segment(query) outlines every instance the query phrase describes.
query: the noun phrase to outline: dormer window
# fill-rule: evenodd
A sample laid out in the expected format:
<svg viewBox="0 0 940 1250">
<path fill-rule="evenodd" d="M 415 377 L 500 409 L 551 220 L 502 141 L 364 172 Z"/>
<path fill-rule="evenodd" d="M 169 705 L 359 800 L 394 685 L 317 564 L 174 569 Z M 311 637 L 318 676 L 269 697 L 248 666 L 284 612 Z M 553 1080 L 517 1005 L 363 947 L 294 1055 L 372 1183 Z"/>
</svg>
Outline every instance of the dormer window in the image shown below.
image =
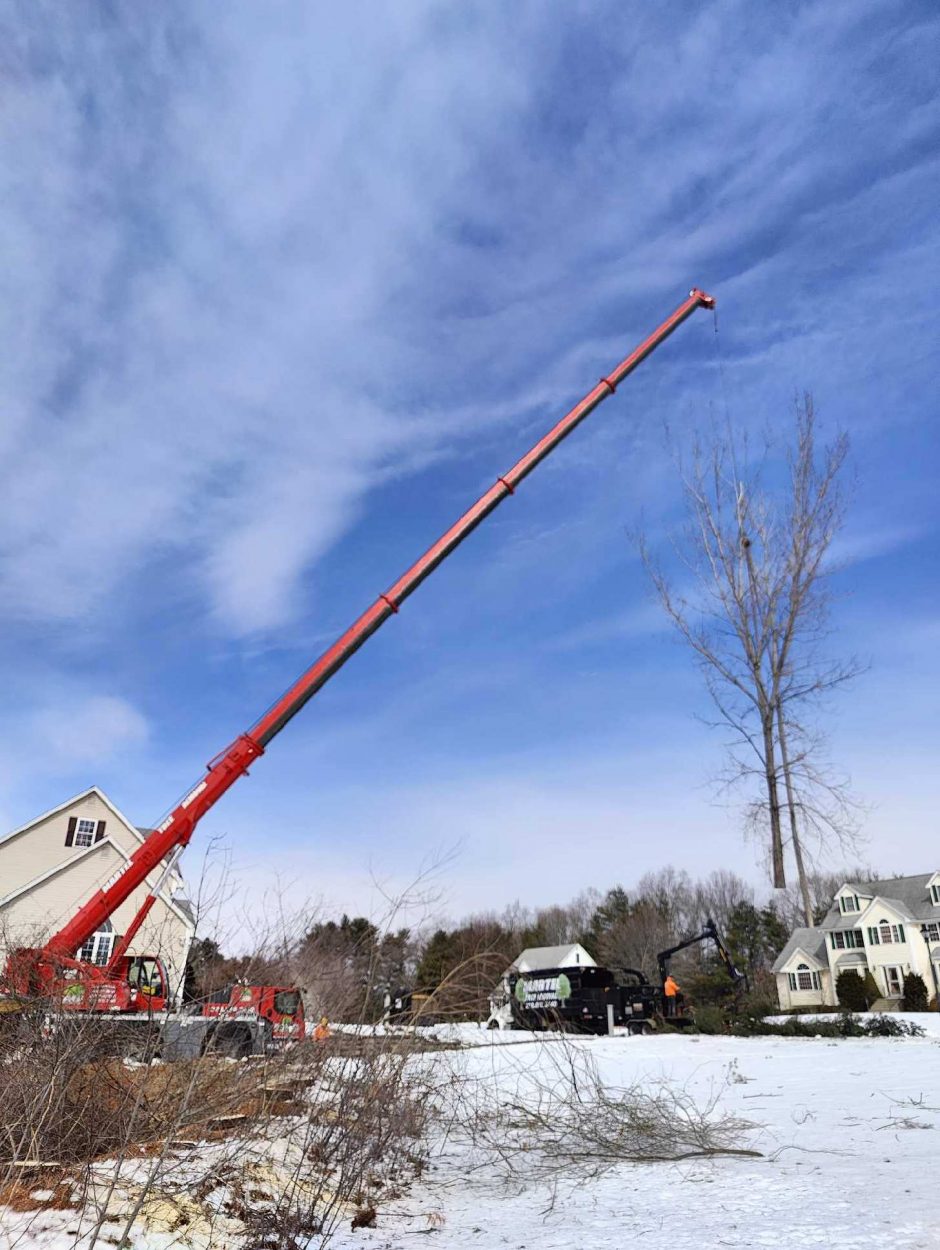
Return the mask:
<svg viewBox="0 0 940 1250">
<path fill-rule="evenodd" d="M 940 883 L 935 883 L 930 886 L 930 891 L 931 899 L 934 905 L 940 906 Z"/>
<path fill-rule="evenodd" d="M 857 913 L 860 909 L 859 900 L 857 896 L 851 895 L 844 895 L 840 897 L 840 907 L 843 914 L 850 913 Z"/>
</svg>

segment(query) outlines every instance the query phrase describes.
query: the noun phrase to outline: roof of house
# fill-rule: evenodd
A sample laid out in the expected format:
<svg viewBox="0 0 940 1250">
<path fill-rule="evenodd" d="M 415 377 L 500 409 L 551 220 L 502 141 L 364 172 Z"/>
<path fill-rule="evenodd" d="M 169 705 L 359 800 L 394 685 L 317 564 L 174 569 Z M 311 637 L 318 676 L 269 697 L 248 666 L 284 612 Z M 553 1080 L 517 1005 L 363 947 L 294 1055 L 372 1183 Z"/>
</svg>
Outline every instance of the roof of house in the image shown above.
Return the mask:
<svg viewBox="0 0 940 1250">
<path fill-rule="evenodd" d="M 184 895 L 176 894 L 171 897 L 173 903 L 192 925 L 196 925 L 196 914 L 194 906 L 191 900 Z"/>
<path fill-rule="evenodd" d="M 864 882 L 846 882 L 845 886 L 853 890 L 861 897 L 871 899 L 880 898 L 911 919 L 926 920 L 940 918 L 940 905 L 933 904 L 928 885 L 935 873 L 922 873 L 917 875 Z M 843 928 L 851 924 L 852 917 L 843 914 L 835 902 L 822 922 L 822 928 Z"/>
<path fill-rule="evenodd" d="M 847 951 L 837 957 L 835 961 L 836 968 L 867 965 L 867 958 L 864 952 L 859 950 Z"/>
<path fill-rule="evenodd" d="M 796 952 L 801 951 L 813 958 L 822 965 L 826 965 L 825 934 L 818 928 L 801 927 L 794 930 L 785 946 L 773 965 L 773 972 L 781 971 Z"/>
<path fill-rule="evenodd" d="M 89 796 L 95 795 L 108 808 L 121 824 L 142 844 L 154 830 L 133 825 L 97 785 L 93 785 L 19 827 L 0 836 L 0 845 L 10 841 Z M 159 892 L 159 896 L 193 928 L 196 921 L 193 905 L 183 893 L 185 882 L 177 864 L 174 864 L 170 880 Z M 0 903 L 5 905 L 26 891 L 33 888 L 42 880 L 67 870 L 73 863 L 98 850 L 103 843 L 95 843 L 92 847 L 86 848 L 59 863 L 51 869 L 0 898 Z M 128 862 L 131 857 L 109 833 L 104 841 L 113 847 Z M 164 858 L 163 865 L 168 863 L 172 855 L 172 850 Z"/>
<path fill-rule="evenodd" d="M 527 948 L 513 962 L 512 967 L 516 968 L 525 965 L 528 970 L 546 969 L 569 966 L 595 966 L 595 962 L 586 949 L 578 943 L 568 943 L 563 945 Z M 587 960 L 582 959 L 574 961 L 570 958 L 573 950 L 581 951 L 587 956 Z"/>
</svg>

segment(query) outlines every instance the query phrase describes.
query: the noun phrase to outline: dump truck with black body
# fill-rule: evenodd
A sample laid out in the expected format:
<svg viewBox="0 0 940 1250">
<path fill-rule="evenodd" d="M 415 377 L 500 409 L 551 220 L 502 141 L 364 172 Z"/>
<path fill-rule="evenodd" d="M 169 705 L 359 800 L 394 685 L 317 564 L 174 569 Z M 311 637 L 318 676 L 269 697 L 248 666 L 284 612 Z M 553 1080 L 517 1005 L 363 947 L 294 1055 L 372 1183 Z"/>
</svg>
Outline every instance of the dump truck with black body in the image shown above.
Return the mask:
<svg viewBox="0 0 940 1250">
<path fill-rule="evenodd" d="M 604 1033 L 608 1028 L 608 1006 L 613 1004 L 616 1022 L 621 1012 L 619 990 L 615 975 L 609 968 L 575 966 L 520 973 L 512 971 L 505 980 L 513 1027 L 530 1030 L 558 1028 L 582 1032 Z"/>
</svg>

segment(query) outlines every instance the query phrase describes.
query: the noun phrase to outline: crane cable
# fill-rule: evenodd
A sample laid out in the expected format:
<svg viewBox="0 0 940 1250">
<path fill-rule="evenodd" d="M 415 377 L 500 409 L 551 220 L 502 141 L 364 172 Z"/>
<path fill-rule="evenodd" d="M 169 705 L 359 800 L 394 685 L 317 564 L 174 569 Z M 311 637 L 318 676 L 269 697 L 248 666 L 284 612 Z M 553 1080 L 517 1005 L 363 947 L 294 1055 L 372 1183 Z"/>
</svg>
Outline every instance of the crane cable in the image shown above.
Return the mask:
<svg viewBox="0 0 940 1250">
<path fill-rule="evenodd" d="M 732 421 L 730 401 L 719 330 L 717 307 L 712 308 L 714 329 L 713 344 L 720 382 L 726 427 L 730 433 Z"/>
</svg>

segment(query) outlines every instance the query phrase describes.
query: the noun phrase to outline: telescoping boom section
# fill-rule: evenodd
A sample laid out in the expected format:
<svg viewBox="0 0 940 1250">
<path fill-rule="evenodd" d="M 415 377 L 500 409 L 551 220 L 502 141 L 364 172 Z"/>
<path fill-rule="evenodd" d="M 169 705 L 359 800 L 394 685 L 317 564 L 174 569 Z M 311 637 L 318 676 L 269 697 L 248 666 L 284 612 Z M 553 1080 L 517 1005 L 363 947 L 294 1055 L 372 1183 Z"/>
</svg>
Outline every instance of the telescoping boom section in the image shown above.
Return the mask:
<svg viewBox="0 0 940 1250">
<path fill-rule="evenodd" d="M 556 447 L 610 395 L 625 378 L 698 308 L 714 308 L 713 298 L 694 288 L 681 305 L 651 334 L 605 376 L 522 457 L 505 473 L 386 591 L 332 644 L 254 725 L 211 761 L 204 776 L 135 852 L 126 866 L 72 917 L 36 954 L 38 980 L 54 978 L 56 964 L 74 959 L 75 953 L 168 856 L 188 843 L 199 821 L 264 751 L 275 736 L 372 635 L 489 514 L 493 512 Z"/>
</svg>

